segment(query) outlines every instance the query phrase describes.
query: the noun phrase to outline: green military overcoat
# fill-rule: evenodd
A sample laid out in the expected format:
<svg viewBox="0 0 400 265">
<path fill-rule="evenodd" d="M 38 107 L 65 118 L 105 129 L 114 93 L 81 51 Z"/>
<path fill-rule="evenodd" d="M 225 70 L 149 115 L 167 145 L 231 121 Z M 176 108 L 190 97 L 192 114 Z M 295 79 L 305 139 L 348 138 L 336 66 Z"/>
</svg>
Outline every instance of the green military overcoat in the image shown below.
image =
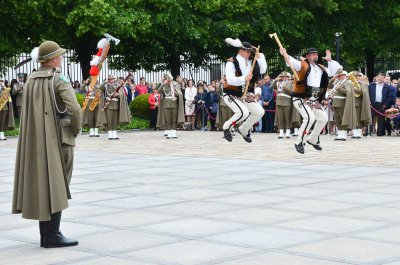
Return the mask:
<svg viewBox="0 0 400 265">
<path fill-rule="evenodd" d="M 75 136 L 80 133 L 81 125 L 82 111 L 76 99 L 74 91 L 68 79 L 55 69 L 47 67 L 40 67 L 38 71 L 32 73 L 25 84 L 22 102 L 22 112 L 20 124 L 20 132 L 17 150 L 15 169 L 12 213 L 22 213 L 23 218 L 46 221 L 51 219 L 50 215 L 68 207 L 68 201 L 71 197 L 69 187 L 70 178 L 72 173 L 72 164 L 71 155 L 67 156 L 75 144 Z M 66 112 L 61 120 L 57 112 L 56 107 L 62 112 L 66 107 Z"/>
<path fill-rule="evenodd" d="M 178 113 L 177 126 L 181 125 L 185 122 L 184 111 L 184 103 L 182 91 L 180 86 L 177 82 L 173 81 L 172 82 L 175 91 L 175 95 L 178 99 Z M 165 96 L 164 90 L 161 88 L 165 85 L 161 84 L 158 84 L 157 88 L 160 94 L 160 102 L 159 109 L 157 117 L 157 128 L 163 129 L 164 130 L 165 129 L 165 125 L 164 108 L 163 103 Z"/>
</svg>

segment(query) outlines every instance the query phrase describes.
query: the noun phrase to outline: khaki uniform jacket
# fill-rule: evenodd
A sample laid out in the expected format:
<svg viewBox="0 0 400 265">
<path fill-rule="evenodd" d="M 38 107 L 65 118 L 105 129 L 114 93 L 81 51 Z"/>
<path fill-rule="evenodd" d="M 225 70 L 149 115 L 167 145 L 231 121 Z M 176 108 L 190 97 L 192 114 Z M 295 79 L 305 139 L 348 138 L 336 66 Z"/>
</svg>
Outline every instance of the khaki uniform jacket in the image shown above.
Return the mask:
<svg viewBox="0 0 400 265">
<path fill-rule="evenodd" d="M 14 129 L 15 127 L 14 117 L 13 108 L 10 95 L 9 96 L 9 103 L 8 101 L 0 111 L 8 111 L 7 122 L 7 129 L 10 130 Z M 2 92 L 2 91 L 1 87 L 0 90 L 0 96 Z"/>
<path fill-rule="evenodd" d="M 227 105 L 224 100 L 222 96 L 223 95 L 222 86 L 219 86 L 216 91 L 219 97 L 217 114 L 216 115 L 216 127 L 222 129 L 223 126 L 226 121 L 232 116 L 233 116 L 233 112 Z"/>
<path fill-rule="evenodd" d="M 353 84 L 350 80 L 346 80 L 341 84 L 336 87 L 335 95 L 334 93 L 333 98 L 333 107 L 339 107 L 344 108 L 342 122 L 341 126 L 347 129 L 353 129 L 357 128 L 357 117 L 355 105 L 354 94 Z M 337 96 L 345 97 L 345 99 L 338 99 L 334 97 Z"/>
<path fill-rule="evenodd" d="M 84 112 L 83 113 L 82 122 L 82 126 L 88 126 L 89 122 L 89 114 L 90 110 L 89 109 L 91 104 L 93 100 L 94 99 L 89 99 L 88 102 L 87 106 Z M 86 93 L 86 89 L 88 85 L 86 84 L 84 84 L 81 89 L 82 94 L 83 93 Z M 99 103 L 93 111 L 94 112 L 95 112 L 97 108 L 98 110 L 100 105 L 104 98 L 100 97 L 100 101 Z M 93 94 L 91 95 L 89 95 L 94 97 L 96 89 L 96 87 L 91 93 Z M 97 121 L 98 115 L 95 120 Z"/>
<path fill-rule="evenodd" d="M 293 91 L 293 83 L 289 81 L 287 81 L 284 83 L 279 83 L 276 81 L 275 80 L 271 86 L 272 89 L 277 90 L 277 93 L 276 106 L 291 106 L 292 104 L 291 95 Z M 281 94 L 286 95 L 284 96 L 278 96 Z M 283 87 L 278 87 L 281 86 Z"/>
<path fill-rule="evenodd" d="M 22 112 L 20 124 L 20 132 L 17 150 L 15 169 L 12 213 L 22 213 L 22 218 L 34 219 L 42 221 L 50 220 L 50 215 L 68 207 L 68 201 L 71 197 L 67 172 L 72 172 L 72 168 L 66 168 L 62 145 L 75 146 L 75 136 L 80 133 L 81 125 L 82 111 L 76 99 L 74 91 L 68 79 L 55 69 L 47 67 L 40 67 L 39 70 L 30 75 L 25 85 L 22 103 Z M 65 110 L 69 117 L 58 119 L 57 108 L 61 111 Z"/>
<path fill-rule="evenodd" d="M 127 124 L 130 122 L 130 112 L 126 97 L 120 88 L 119 93 L 119 99 L 116 103 L 114 100 L 108 107 L 108 108 L 113 109 L 118 109 L 119 111 L 118 120 L 118 124 L 119 126 Z M 100 100 L 99 107 L 99 111 L 97 121 L 97 126 L 103 129 L 107 129 L 107 120 L 105 110 L 103 112 L 102 110 L 105 104 L 105 100 Z M 103 98 L 107 97 L 106 96 L 105 87 L 104 83 L 98 88 L 103 91 Z M 109 92 L 111 92 L 111 89 L 109 89 Z M 116 89 L 116 87 L 113 88 Z"/>
<path fill-rule="evenodd" d="M 15 101 L 16 106 L 18 107 L 22 106 L 23 87 L 20 83 L 19 83 L 18 82 L 14 84 L 12 88 L 12 95 L 15 96 L 16 96 Z"/>
<path fill-rule="evenodd" d="M 178 113 L 177 126 L 181 125 L 185 122 L 183 96 L 180 85 L 177 82 L 173 81 L 174 93 L 175 97 L 177 97 L 178 103 Z M 160 95 L 160 102 L 159 109 L 157 117 L 157 128 L 164 129 L 165 129 L 165 125 L 164 108 L 165 108 L 164 103 L 165 96 L 164 89 L 163 90 L 164 85 L 162 84 L 158 84 L 157 89 L 159 91 Z"/>
<path fill-rule="evenodd" d="M 371 105 L 369 96 L 369 92 L 368 85 L 364 84 L 361 84 L 362 95 L 359 97 L 362 98 L 361 111 L 361 115 L 359 121 L 358 121 L 363 127 L 368 125 L 372 124 L 371 109 L 370 105 Z"/>
</svg>

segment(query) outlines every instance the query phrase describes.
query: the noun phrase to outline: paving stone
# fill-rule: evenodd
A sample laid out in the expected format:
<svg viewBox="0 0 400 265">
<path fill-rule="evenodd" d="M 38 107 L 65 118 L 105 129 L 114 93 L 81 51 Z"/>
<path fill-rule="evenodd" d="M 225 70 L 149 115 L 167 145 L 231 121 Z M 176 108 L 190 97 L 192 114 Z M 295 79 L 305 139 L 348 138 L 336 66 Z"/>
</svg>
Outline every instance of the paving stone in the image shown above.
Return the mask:
<svg viewBox="0 0 400 265">
<path fill-rule="evenodd" d="M 97 233 L 92 235 L 81 237 L 79 239 L 79 245 L 81 249 L 89 250 L 102 250 L 102 252 L 119 253 L 127 252 L 136 249 L 146 248 L 160 245 L 168 243 L 180 241 L 180 239 L 168 236 L 157 235 L 153 234 L 140 232 L 136 231 L 131 231 L 119 229 L 121 230 L 117 230 L 101 233 Z"/>
<path fill-rule="evenodd" d="M 161 132 L 141 131 L 120 132 L 121 141 L 109 142 L 105 133 L 99 138 L 78 137 L 71 191 L 70 207 L 63 212 L 61 230 L 65 236 L 80 240 L 77 247 L 62 249 L 43 249 L 39 247 L 38 221 L 21 219 L 21 215 L 11 215 L 12 194 L 17 137 L 1 142 L 0 162 L 0 264 L 66 264 L 201 265 L 270 265 L 314 265 L 355 264 L 360 265 L 399 264 L 400 258 L 400 195 L 400 167 L 397 157 L 387 155 L 387 145 L 393 150 L 400 150 L 400 142 L 394 137 L 373 137 L 339 144 L 333 140 L 334 136 L 321 136 L 322 153 L 306 146 L 306 155 L 299 155 L 293 148 L 295 138 L 279 142 L 274 134 L 253 134 L 253 144 L 248 144 L 237 135 L 231 144 L 222 140 L 222 132 L 180 131 L 177 141 L 167 141 Z"/>
<path fill-rule="evenodd" d="M 172 244 L 169 244 L 158 247 L 135 251 L 127 253 L 126 254 L 135 258 L 139 258 L 150 262 L 154 262 L 160 264 L 179 264 L 190 265 L 201 264 L 214 261 L 222 258 L 231 257 L 247 253 L 253 252 L 254 250 L 247 248 L 238 247 L 191 240 L 189 241 L 180 242 Z"/>
<path fill-rule="evenodd" d="M 262 227 L 255 228 L 251 228 L 222 234 L 213 236 L 207 237 L 205 239 L 220 243 L 230 244 L 238 246 L 247 247 L 253 247 L 265 249 L 266 248 L 279 248 L 286 247 L 297 244 L 304 243 L 324 238 L 326 235 L 310 232 L 306 232 L 287 229 L 280 228 Z"/>
<path fill-rule="evenodd" d="M 299 246 L 291 248 L 288 250 L 314 255 L 321 257 L 331 258 L 341 260 L 347 262 L 356 262 L 364 264 L 378 261 L 395 257 L 398 257 L 400 250 L 400 245 L 383 243 L 374 241 L 349 238 L 336 238 L 334 239 L 326 240 L 318 242 Z"/>
<path fill-rule="evenodd" d="M 300 265 L 345 265 L 341 262 L 337 262 L 319 259 L 287 254 L 279 253 L 270 253 L 254 255 L 237 259 L 230 261 L 215 264 L 220 265 L 264 265 L 268 264 L 279 265 L 295 265 L 293 264 Z"/>
<path fill-rule="evenodd" d="M 175 235 L 195 237 L 200 237 L 215 234 L 219 234 L 224 232 L 237 230 L 242 229 L 248 227 L 247 225 L 238 223 L 231 222 L 214 220 L 201 218 L 185 218 L 187 219 L 182 219 L 170 221 L 162 222 L 155 224 L 141 227 L 140 229 L 143 231 L 158 232 L 166 234 Z"/>
</svg>

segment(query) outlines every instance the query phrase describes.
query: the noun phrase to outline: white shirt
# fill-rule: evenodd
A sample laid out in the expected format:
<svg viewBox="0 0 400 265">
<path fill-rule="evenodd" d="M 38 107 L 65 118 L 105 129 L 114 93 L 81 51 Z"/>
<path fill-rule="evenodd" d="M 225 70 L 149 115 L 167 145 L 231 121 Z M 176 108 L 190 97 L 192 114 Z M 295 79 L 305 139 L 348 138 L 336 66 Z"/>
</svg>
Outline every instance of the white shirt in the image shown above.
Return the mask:
<svg viewBox="0 0 400 265">
<path fill-rule="evenodd" d="M 197 89 L 194 87 L 187 87 L 185 90 L 185 100 L 193 101 L 194 100 L 196 95 L 197 95 Z"/>
<path fill-rule="evenodd" d="M 318 65 L 310 63 L 310 72 L 307 78 L 307 85 L 309 86 L 316 87 L 320 87 L 322 74 L 322 70 Z M 328 66 L 326 69 L 329 77 L 334 76 L 337 71 L 339 68 L 343 68 L 339 63 L 333 60 L 332 60 L 328 62 Z M 290 56 L 289 57 L 294 69 L 297 71 L 301 71 L 301 61 L 297 60 Z M 287 66 L 289 66 L 288 63 Z"/>
<path fill-rule="evenodd" d="M 262 89 L 263 88 L 256 86 L 254 90 L 254 94 L 259 94 L 261 97 Z"/>
<path fill-rule="evenodd" d="M 383 84 L 376 83 L 376 89 L 375 102 L 382 102 L 382 96 Z"/>
<path fill-rule="evenodd" d="M 239 64 L 240 69 L 242 73 L 242 76 L 236 77 L 235 74 L 236 70 L 233 62 L 227 62 L 226 65 L 226 74 L 227 82 L 229 85 L 238 86 L 243 86 L 246 84 L 245 77 L 251 70 L 252 62 L 251 60 L 247 60 L 240 55 L 238 54 L 236 58 Z M 266 72 L 267 68 L 267 63 L 265 57 L 263 53 L 259 53 L 259 57 L 257 60 L 260 69 L 260 73 L 263 74 Z"/>
</svg>

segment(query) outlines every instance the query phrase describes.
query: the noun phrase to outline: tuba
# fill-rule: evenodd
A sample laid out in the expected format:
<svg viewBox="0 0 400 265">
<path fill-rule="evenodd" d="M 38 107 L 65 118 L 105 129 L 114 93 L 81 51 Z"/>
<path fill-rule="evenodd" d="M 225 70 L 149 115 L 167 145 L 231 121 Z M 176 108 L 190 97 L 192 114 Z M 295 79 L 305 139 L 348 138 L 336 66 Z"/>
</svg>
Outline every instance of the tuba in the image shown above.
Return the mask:
<svg viewBox="0 0 400 265">
<path fill-rule="evenodd" d="M 359 89 L 361 88 L 361 87 L 355 76 L 354 72 L 352 70 L 347 76 L 350 81 L 352 82 L 354 88 L 355 87 Z M 360 97 L 360 94 L 356 92 L 354 92 L 354 96 L 356 97 Z"/>
<path fill-rule="evenodd" d="M 6 103 L 11 102 L 11 97 L 9 96 L 11 89 L 10 87 L 3 87 L 3 90 L 0 95 L 0 111 L 4 108 L 5 104 L 8 104 Z"/>
</svg>

